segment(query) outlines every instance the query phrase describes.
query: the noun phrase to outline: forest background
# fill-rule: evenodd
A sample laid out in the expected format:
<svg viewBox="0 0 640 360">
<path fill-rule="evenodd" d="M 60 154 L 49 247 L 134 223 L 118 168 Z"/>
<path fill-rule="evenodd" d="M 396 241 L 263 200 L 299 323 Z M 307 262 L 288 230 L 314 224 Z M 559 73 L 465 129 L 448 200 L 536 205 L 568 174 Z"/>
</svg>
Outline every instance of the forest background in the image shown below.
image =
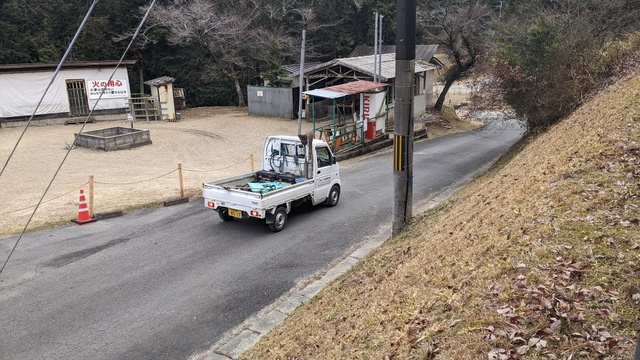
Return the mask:
<svg viewBox="0 0 640 360">
<path fill-rule="evenodd" d="M 416 44 L 437 44 L 449 66 L 440 73 L 444 88 L 435 108 L 441 108 L 448 88 L 453 82 L 465 79 L 482 80 L 474 102 L 482 107 L 508 105 L 535 127 L 548 125 L 567 115 L 579 105 L 590 91 L 598 87 L 605 79 L 625 66 L 624 59 L 640 47 L 640 0 L 505 0 L 417 0 Z M 383 15 L 382 31 L 384 44 L 395 44 L 396 0 L 239 0 L 231 2 L 204 0 L 159 0 L 142 32 L 125 58 L 138 60 L 131 73 L 131 92 L 140 92 L 140 76 L 146 80 L 167 75 L 176 78 L 175 86 L 185 88 L 189 107 L 243 105 L 247 85 L 262 85 L 266 79 L 279 86 L 284 76 L 283 65 L 300 63 L 302 29 L 307 30 L 305 62 L 324 61 L 347 56 L 357 45 L 373 45 L 375 26 L 373 12 Z M 60 60 L 93 0 L 0 0 L 0 64 L 49 62 L 56 63 Z M 100 0 L 70 55 L 70 61 L 90 61 L 119 59 L 151 1 L 143 0 Z"/>
</svg>

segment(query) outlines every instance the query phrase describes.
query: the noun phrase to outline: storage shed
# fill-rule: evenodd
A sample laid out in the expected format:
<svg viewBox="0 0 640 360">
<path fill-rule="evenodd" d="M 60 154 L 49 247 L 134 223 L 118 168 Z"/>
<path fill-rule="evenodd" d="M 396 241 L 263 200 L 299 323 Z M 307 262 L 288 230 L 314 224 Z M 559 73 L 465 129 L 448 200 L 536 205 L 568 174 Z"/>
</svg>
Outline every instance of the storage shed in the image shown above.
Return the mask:
<svg viewBox="0 0 640 360">
<path fill-rule="evenodd" d="M 0 127 L 17 126 L 29 119 L 34 112 L 47 87 L 50 86 L 35 114 L 34 121 L 47 123 L 74 122 L 79 118 L 87 115 L 93 110 L 92 117 L 97 120 L 122 119 L 128 108 L 127 101 L 130 95 L 128 70 L 133 67 L 136 61 L 123 61 L 116 70 L 117 61 L 98 61 L 96 62 L 68 62 L 64 63 L 55 79 L 51 81 L 58 64 L 8 64 L 0 65 Z"/>
<path fill-rule="evenodd" d="M 158 104 L 161 116 L 161 120 L 165 120 L 172 121 L 177 120 L 176 109 L 175 105 L 173 83 L 175 82 L 175 78 L 167 76 L 161 77 L 144 82 L 144 84 L 150 86 L 152 99 L 153 98 Z"/>
</svg>

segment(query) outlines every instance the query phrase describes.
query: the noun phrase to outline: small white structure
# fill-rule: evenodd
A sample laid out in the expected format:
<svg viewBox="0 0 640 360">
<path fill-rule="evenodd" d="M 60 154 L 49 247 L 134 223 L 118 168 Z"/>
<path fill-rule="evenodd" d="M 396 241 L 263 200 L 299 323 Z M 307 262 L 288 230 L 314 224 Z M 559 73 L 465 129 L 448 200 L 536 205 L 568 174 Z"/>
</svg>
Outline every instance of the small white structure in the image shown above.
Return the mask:
<svg viewBox="0 0 640 360">
<path fill-rule="evenodd" d="M 173 82 L 175 81 L 175 78 L 167 76 L 163 76 L 143 83 L 150 86 L 152 98 L 158 103 L 161 115 L 161 120 L 173 121 L 177 120 L 174 98 Z"/>
<path fill-rule="evenodd" d="M 103 120 L 122 119 L 128 108 L 127 100 L 130 96 L 128 69 L 133 67 L 136 61 L 123 61 L 116 70 L 117 61 L 98 61 L 96 62 L 68 62 L 64 63 L 54 81 L 51 80 L 58 64 L 10 64 L 0 65 L 0 127 L 16 126 L 30 118 L 48 86 L 51 85 L 42 102 L 35 113 L 34 121 L 47 123 L 80 121 L 72 118 L 86 116 L 93 110 L 92 116 L 96 119 Z"/>
</svg>

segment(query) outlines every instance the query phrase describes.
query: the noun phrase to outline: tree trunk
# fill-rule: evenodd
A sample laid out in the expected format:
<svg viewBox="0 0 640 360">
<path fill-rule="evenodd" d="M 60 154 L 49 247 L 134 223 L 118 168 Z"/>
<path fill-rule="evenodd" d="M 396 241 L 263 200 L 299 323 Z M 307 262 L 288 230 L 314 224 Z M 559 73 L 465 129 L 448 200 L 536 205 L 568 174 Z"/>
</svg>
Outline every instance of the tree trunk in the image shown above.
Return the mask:
<svg viewBox="0 0 640 360">
<path fill-rule="evenodd" d="M 238 107 L 242 107 L 246 106 L 246 105 L 243 94 L 239 79 L 235 72 L 232 72 L 230 75 L 234 83 L 235 87 L 238 97 Z"/>
<path fill-rule="evenodd" d="M 441 111 L 444 104 L 445 99 L 448 92 L 455 79 L 447 79 L 441 93 L 440 94 L 434 106 L 435 110 Z"/>
</svg>

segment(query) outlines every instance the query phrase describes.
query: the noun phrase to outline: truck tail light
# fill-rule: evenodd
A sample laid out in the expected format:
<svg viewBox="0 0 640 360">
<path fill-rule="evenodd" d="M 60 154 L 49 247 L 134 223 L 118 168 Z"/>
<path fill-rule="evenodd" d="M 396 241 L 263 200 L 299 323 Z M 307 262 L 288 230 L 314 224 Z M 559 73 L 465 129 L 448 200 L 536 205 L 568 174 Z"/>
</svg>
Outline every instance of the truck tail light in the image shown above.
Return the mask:
<svg viewBox="0 0 640 360">
<path fill-rule="evenodd" d="M 213 201 L 209 201 L 208 203 L 207 201 L 207 206 L 210 208 L 215 208 L 215 203 Z"/>
<path fill-rule="evenodd" d="M 259 212 L 255 210 L 251 210 L 250 213 L 251 216 L 255 217 L 259 217 Z"/>
</svg>

